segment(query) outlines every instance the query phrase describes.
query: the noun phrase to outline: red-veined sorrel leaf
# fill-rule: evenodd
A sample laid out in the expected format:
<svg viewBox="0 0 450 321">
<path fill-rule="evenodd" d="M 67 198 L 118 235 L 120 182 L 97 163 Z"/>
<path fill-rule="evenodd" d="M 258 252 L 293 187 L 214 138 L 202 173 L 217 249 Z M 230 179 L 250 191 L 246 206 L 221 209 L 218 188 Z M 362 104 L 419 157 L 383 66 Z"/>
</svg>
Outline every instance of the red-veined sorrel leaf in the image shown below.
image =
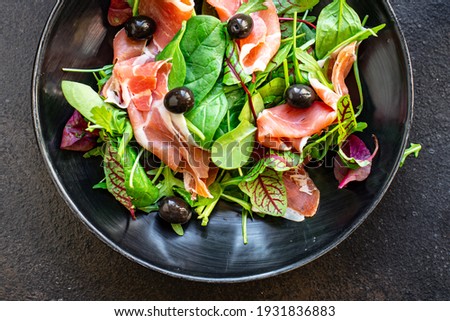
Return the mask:
<svg viewBox="0 0 450 321">
<path fill-rule="evenodd" d="M 135 219 L 135 206 L 133 205 L 131 197 L 127 194 L 125 184 L 125 176 L 123 168 L 120 162 L 117 158 L 117 147 L 111 143 L 107 143 L 103 163 L 104 170 L 106 178 L 106 185 L 108 190 L 116 199 L 118 201 L 129 210 L 133 219 Z"/>
<path fill-rule="evenodd" d="M 337 104 L 338 114 L 339 129 L 339 133 L 338 142 L 342 142 L 356 129 L 357 123 L 354 111 L 351 100 L 349 95 L 343 95 L 339 100 Z"/>
<path fill-rule="evenodd" d="M 244 181 L 239 184 L 240 189 L 247 195 L 249 196 L 253 211 L 274 216 L 282 216 L 285 214 L 287 207 L 287 195 L 285 186 L 282 179 L 282 174 L 270 168 L 266 168 L 255 180 L 249 182 Z"/>
</svg>

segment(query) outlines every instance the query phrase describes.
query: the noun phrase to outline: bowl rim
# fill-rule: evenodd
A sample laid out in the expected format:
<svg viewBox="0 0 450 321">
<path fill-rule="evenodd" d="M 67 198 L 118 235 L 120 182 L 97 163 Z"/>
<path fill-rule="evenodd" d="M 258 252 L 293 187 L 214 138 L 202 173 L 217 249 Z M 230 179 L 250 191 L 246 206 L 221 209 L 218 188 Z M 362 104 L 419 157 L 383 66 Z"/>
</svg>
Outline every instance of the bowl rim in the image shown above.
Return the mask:
<svg viewBox="0 0 450 321">
<path fill-rule="evenodd" d="M 381 4 L 385 6 L 389 15 L 393 22 L 394 32 L 399 39 L 405 64 L 408 90 L 407 95 L 407 110 L 404 127 L 402 132 L 403 140 L 393 168 L 370 206 L 353 220 L 351 224 L 334 240 L 316 252 L 294 263 L 267 272 L 236 277 L 207 277 L 182 273 L 161 268 L 143 260 L 129 253 L 116 244 L 90 222 L 71 199 L 60 179 L 54 167 L 48 150 L 43 140 L 43 135 L 40 121 L 39 100 L 40 95 L 39 90 L 41 82 L 40 78 L 42 65 L 49 40 L 50 33 L 53 29 L 64 6 L 69 0 L 57 0 L 42 31 L 34 62 L 31 87 L 32 91 L 32 113 L 35 136 L 47 170 L 60 195 L 71 210 L 92 233 L 108 246 L 128 259 L 154 271 L 176 278 L 192 281 L 211 283 L 235 283 L 253 281 L 276 276 L 301 267 L 317 259 L 335 248 L 350 236 L 367 218 L 380 202 L 393 180 L 399 168 L 401 158 L 407 146 L 413 118 L 414 100 L 414 89 L 412 65 L 405 37 L 391 4 L 388 0 L 380 0 Z"/>
</svg>

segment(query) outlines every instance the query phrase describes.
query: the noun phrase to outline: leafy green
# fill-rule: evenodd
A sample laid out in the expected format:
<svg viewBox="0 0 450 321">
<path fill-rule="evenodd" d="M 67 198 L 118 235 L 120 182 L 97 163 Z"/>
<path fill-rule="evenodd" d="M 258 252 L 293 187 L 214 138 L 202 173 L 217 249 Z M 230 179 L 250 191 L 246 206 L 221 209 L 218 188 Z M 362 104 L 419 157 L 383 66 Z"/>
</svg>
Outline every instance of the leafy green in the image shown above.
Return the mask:
<svg viewBox="0 0 450 321">
<path fill-rule="evenodd" d="M 319 0 L 275 0 L 273 1 L 277 10 L 278 15 L 291 14 L 289 13 L 298 12 L 303 12 L 307 10 L 312 9 L 318 2 L 319 4 Z"/>
<path fill-rule="evenodd" d="M 185 114 L 186 119 L 187 119 L 202 132 L 204 136 L 204 140 L 200 140 L 197 138 L 199 145 L 207 149 L 211 146 L 215 133 L 227 112 L 228 106 L 227 98 L 223 90 L 221 82 L 217 82 L 215 86 L 200 103 L 195 105 L 194 108 Z"/>
<path fill-rule="evenodd" d="M 357 13 L 347 4 L 346 0 L 335 0 L 325 7 L 321 12 L 318 18 L 316 34 L 316 54 L 319 59 L 323 58 L 334 48 L 339 44 L 363 30 L 363 27 L 360 19 Z"/>
<path fill-rule="evenodd" d="M 252 153 L 255 139 L 255 133 L 257 128 L 247 120 L 244 118 L 236 128 L 220 137 L 213 143 L 211 150 L 211 158 L 215 165 L 224 169 L 236 169 L 241 167 L 248 162 Z"/>
<path fill-rule="evenodd" d="M 246 120 L 249 122 L 253 123 L 256 121 L 255 120 L 251 111 L 250 103 L 251 102 L 247 101 L 242 109 L 242 110 L 239 116 L 239 120 L 241 121 Z M 264 110 L 264 102 L 261 95 L 258 93 L 254 94 L 251 99 L 252 101 L 253 107 L 257 115 Z"/>
<path fill-rule="evenodd" d="M 168 79 L 168 89 L 170 90 L 174 88 L 179 87 L 183 85 L 186 78 L 186 64 L 185 59 L 180 48 L 180 43 L 186 30 L 186 22 L 183 22 L 181 28 L 174 37 L 168 45 L 156 56 L 156 60 L 162 60 L 171 59 L 172 67 Z"/>
<path fill-rule="evenodd" d="M 181 224 L 176 224 L 172 223 L 171 226 L 174 231 L 177 235 L 182 236 L 184 235 L 184 230 Z"/>
<path fill-rule="evenodd" d="M 244 2 L 239 8 L 236 13 L 237 14 L 245 14 L 249 15 L 251 13 L 267 9 L 267 6 L 264 4 L 265 0 L 249 0 L 248 2 Z"/>
<path fill-rule="evenodd" d="M 356 120 L 354 111 L 351 100 L 349 95 L 343 95 L 339 100 L 337 104 L 338 115 L 337 118 L 339 123 L 339 127 L 338 131 L 339 133 L 338 142 L 344 141 L 351 133 L 353 133 L 357 125 L 357 121 Z"/>
<path fill-rule="evenodd" d="M 252 77 L 244 72 L 243 68 L 239 60 L 239 50 L 237 45 L 235 41 L 228 39 L 227 44 L 225 55 L 224 68 L 224 72 L 223 83 L 228 86 L 244 83 L 244 84 L 250 82 L 252 79 Z"/>
<path fill-rule="evenodd" d="M 125 174 L 122 166 L 120 161 L 117 156 L 117 147 L 112 143 L 110 142 L 106 144 L 104 157 L 103 162 L 103 166 L 105 174 L 106 180 L 106 186 L 108 190 L 115 198 L 119 202 L 124 206 L 130 211 L 132 217 L 135 218 L 135 206 L 132 201 L 131 197 L 127 193 L 125 185 Z"/>
<path fill-rule="evenodd" d="M 194 205 L 197 207 L 201 207 L 202 209 L 199 214 L 198 219 L 202 220 L 201 226 L 205 226 L 208 224 L 210 215 L 211 215 L 222 194 L 222 189 L 220 184 L 216 182 L 209 187 L 210 192 L 213 196 L 213 198 L 206 198 L 200 197 L 198 202 Z"/>
<path fill-rule="evenodd" d="M 138 12 L 139 4 L 139 0 L 127 0 L 127 1 L 129 5 L 132 9 L 133 16 L 137 16 L 139 14 Z"/>
<path fill-rule="evenodd" d="M 258 89 L 258 92 L 261 96 L 263 100 L 264 105 L 268 108 L 268 105 L 275 105 L 280 103 L 284 98 L 284 94 L 286 87 L 285 79 L 277 77 L 273 79 L 265 85 Z"/>
<path fill-rule="evenodd" d="M 403 166 L 406 159 L 409 155 L 414 154 L 414 156 L 417 158 L 419 155 L 420 150 L 421 152 L 422 147 L 420 144 L 412 143 L 411 143 L 409 148 L 405 150 L 400 162 L 400 167 L 402 167 Z"/>
<path fill-rule="evenodd" d="M 100 68 L 92 69 L 87 69 L 67 68 L 63 68 L 63 71 L 68 72 L 90 73 L 93 73 L 94 77 L 97 82 L 99 92 L 110 78 L 111 77 L 114 65 L 110 64 L 111 65 L 106 65 Z"/>
<path fill-rule="evenodd" d="M 295 51 L 296 58 L 300 61 L 300 69 L 305 71 L 313 75 L 313 77 L 319 79 L 321 83 L 329 87 L 329 88 L 333 88 L 332 84 L 329 82 L 322 69 L 314 57 L 309 54 L 301 48 L 297 48 Z"/>
<path fill-rule="evenodd" d="M 251 202 L 253 211 L 274 216 L 282 216 L 285 214 L 287 207 L 287 194 L 285 186 L 282 179 L 282 173 L 276 171 L 270 168 L 266 168 L 255 180 L 248 182 L 244 181 L 239 184 L 240 189 L 249 197 Z"/>
<path fill-rule="evenodd" d="M 159 196 L 158 188 L 154 185 L 147 175 L 144 169 L 140 164 L 138 155 L 134 147 L 127 146 L 124 154 L 121 160 L 121 166 L 123 167 L 126 191 L 131 199 L 134 206 L 139 209 L 149 206 L 156 202 Z"/>
<path fill-rule="evenodd" d="M 180 43 L 180 48 L 186 63 L 186 77 L 184 85 L 193 91 L 194 95 L 196 101 L 201 102 L 212 89 L 217 81 L 221 72 L 226 43 L 224 27 L 220 20 L 211 16 L 195 16 L 188 20 L 185 33 Z"/>
</svg>

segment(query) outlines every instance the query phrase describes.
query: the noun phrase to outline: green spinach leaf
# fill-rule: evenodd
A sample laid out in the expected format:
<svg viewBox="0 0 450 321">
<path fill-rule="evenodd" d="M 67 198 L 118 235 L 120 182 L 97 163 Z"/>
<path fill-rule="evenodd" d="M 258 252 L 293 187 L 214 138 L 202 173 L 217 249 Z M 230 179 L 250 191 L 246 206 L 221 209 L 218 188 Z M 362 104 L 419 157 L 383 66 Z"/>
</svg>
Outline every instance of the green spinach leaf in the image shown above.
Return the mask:
<svg viewBox="0 0 450 321">
<path fill-rule="evenodd" d="M 236 14 L 245 14 L 249 15 L 251 13 L 267 9 L 267 6 L 264 4 L 265 0 L 249 0 L 249 1 L 242 3 L 242 4 L 237 11 Z"/>
<path fill-rule="evenodd" d="M 331 4 L 327 5 L 321 12 L 318 18 L 316 34 L 316 54 L 318 59 L 324 58 L 330 51 L 332 49 L 342 42 L 363 30 L 363 27 L 360 19 L 357 13 L 347 4 L 346 0 L 334 0 Z"/>
<path fill-rule="evenodd" d="M 185 112 L 185 117 L 203 133 L 205 139 L 203 140 L 196 139 L 200 146 L 209 149 L 213 141 L 215 133 L 227 112 L 228 106 L 227 98 L 223 90 L 223 86 L 218 81 L 215 86 L 201 102 L 195 105 L 193 109 L 186 113 Z"/>
<path fill-rule="evenodd" d="M 211 151 L 211 158 L 215 165 L 224 169 L 236 169 L 245 165 L 250 159 L 253 149 L 255 138 L 255 133 L 257 129 L 254 125 L 244 118 L 236 128 L 217 139 L 212 146 Z"/>
<path fill-rule="evenodd" d="M 156 57 L 157 60 L 162 60 L 171 59 L 172 67 L 168 79 L 168 89 L 170 90 L 183 85 L 186 78 L 186 64 L 185 59 L 181 51 L 180 47 L 180 43 L 186 30 L 186 22 L 183 22 L 181 28 L 171 41 Z"/>
<path fill-rule="evenodd" d="M 212 89 L 219 78 L 222 68 L 226 42 L 224 27 L 220 20 L 211 16 L 203 16 L 195 16 L 188 20 L 185 33 L 180 43 L 180 48 L 186 63 L 186 77 L 184 85 L 193 91 L 196 102 L 201 102 Z"/>
</svg>

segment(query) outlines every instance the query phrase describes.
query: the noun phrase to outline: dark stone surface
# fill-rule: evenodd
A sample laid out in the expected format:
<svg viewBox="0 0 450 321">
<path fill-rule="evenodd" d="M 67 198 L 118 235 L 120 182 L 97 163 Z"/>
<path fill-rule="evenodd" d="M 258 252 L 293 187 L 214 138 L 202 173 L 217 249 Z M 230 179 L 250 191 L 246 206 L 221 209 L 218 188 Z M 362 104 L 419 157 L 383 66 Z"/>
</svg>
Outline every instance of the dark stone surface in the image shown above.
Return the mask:
<svg viewBox="0 0 450 321">
<path fill-rule="evenodd" d="M 116 253 L 90 233 L 70 211 L 56 190 L 45 167 L 35 140 L 31 111 L 31 80 L 34 57 L 42 29 L 55 1 L 33 0 L 7 0 L 0 13 L 0 78 L 1 134 L 0 191 L 1 195 L 0 260 L 0 300 L 254 300 L 450 300 L 449 254 L 450 174 L 449 163 L 450 127 L 449 96 L 450 6 L 447 0 L 391 0 L 407 40 L 411 55 L 415 82 L 415 115 L 409 141 L 422 143 L 424 149 L 418 159 L 409 159 L 397 175 L 381 203 L 367 220 L 341 245 L 317 260 L 299 269 L 273 278 L 241 284 L 204 284 L 175 279 L 146 269 Z"/>
</svg>

